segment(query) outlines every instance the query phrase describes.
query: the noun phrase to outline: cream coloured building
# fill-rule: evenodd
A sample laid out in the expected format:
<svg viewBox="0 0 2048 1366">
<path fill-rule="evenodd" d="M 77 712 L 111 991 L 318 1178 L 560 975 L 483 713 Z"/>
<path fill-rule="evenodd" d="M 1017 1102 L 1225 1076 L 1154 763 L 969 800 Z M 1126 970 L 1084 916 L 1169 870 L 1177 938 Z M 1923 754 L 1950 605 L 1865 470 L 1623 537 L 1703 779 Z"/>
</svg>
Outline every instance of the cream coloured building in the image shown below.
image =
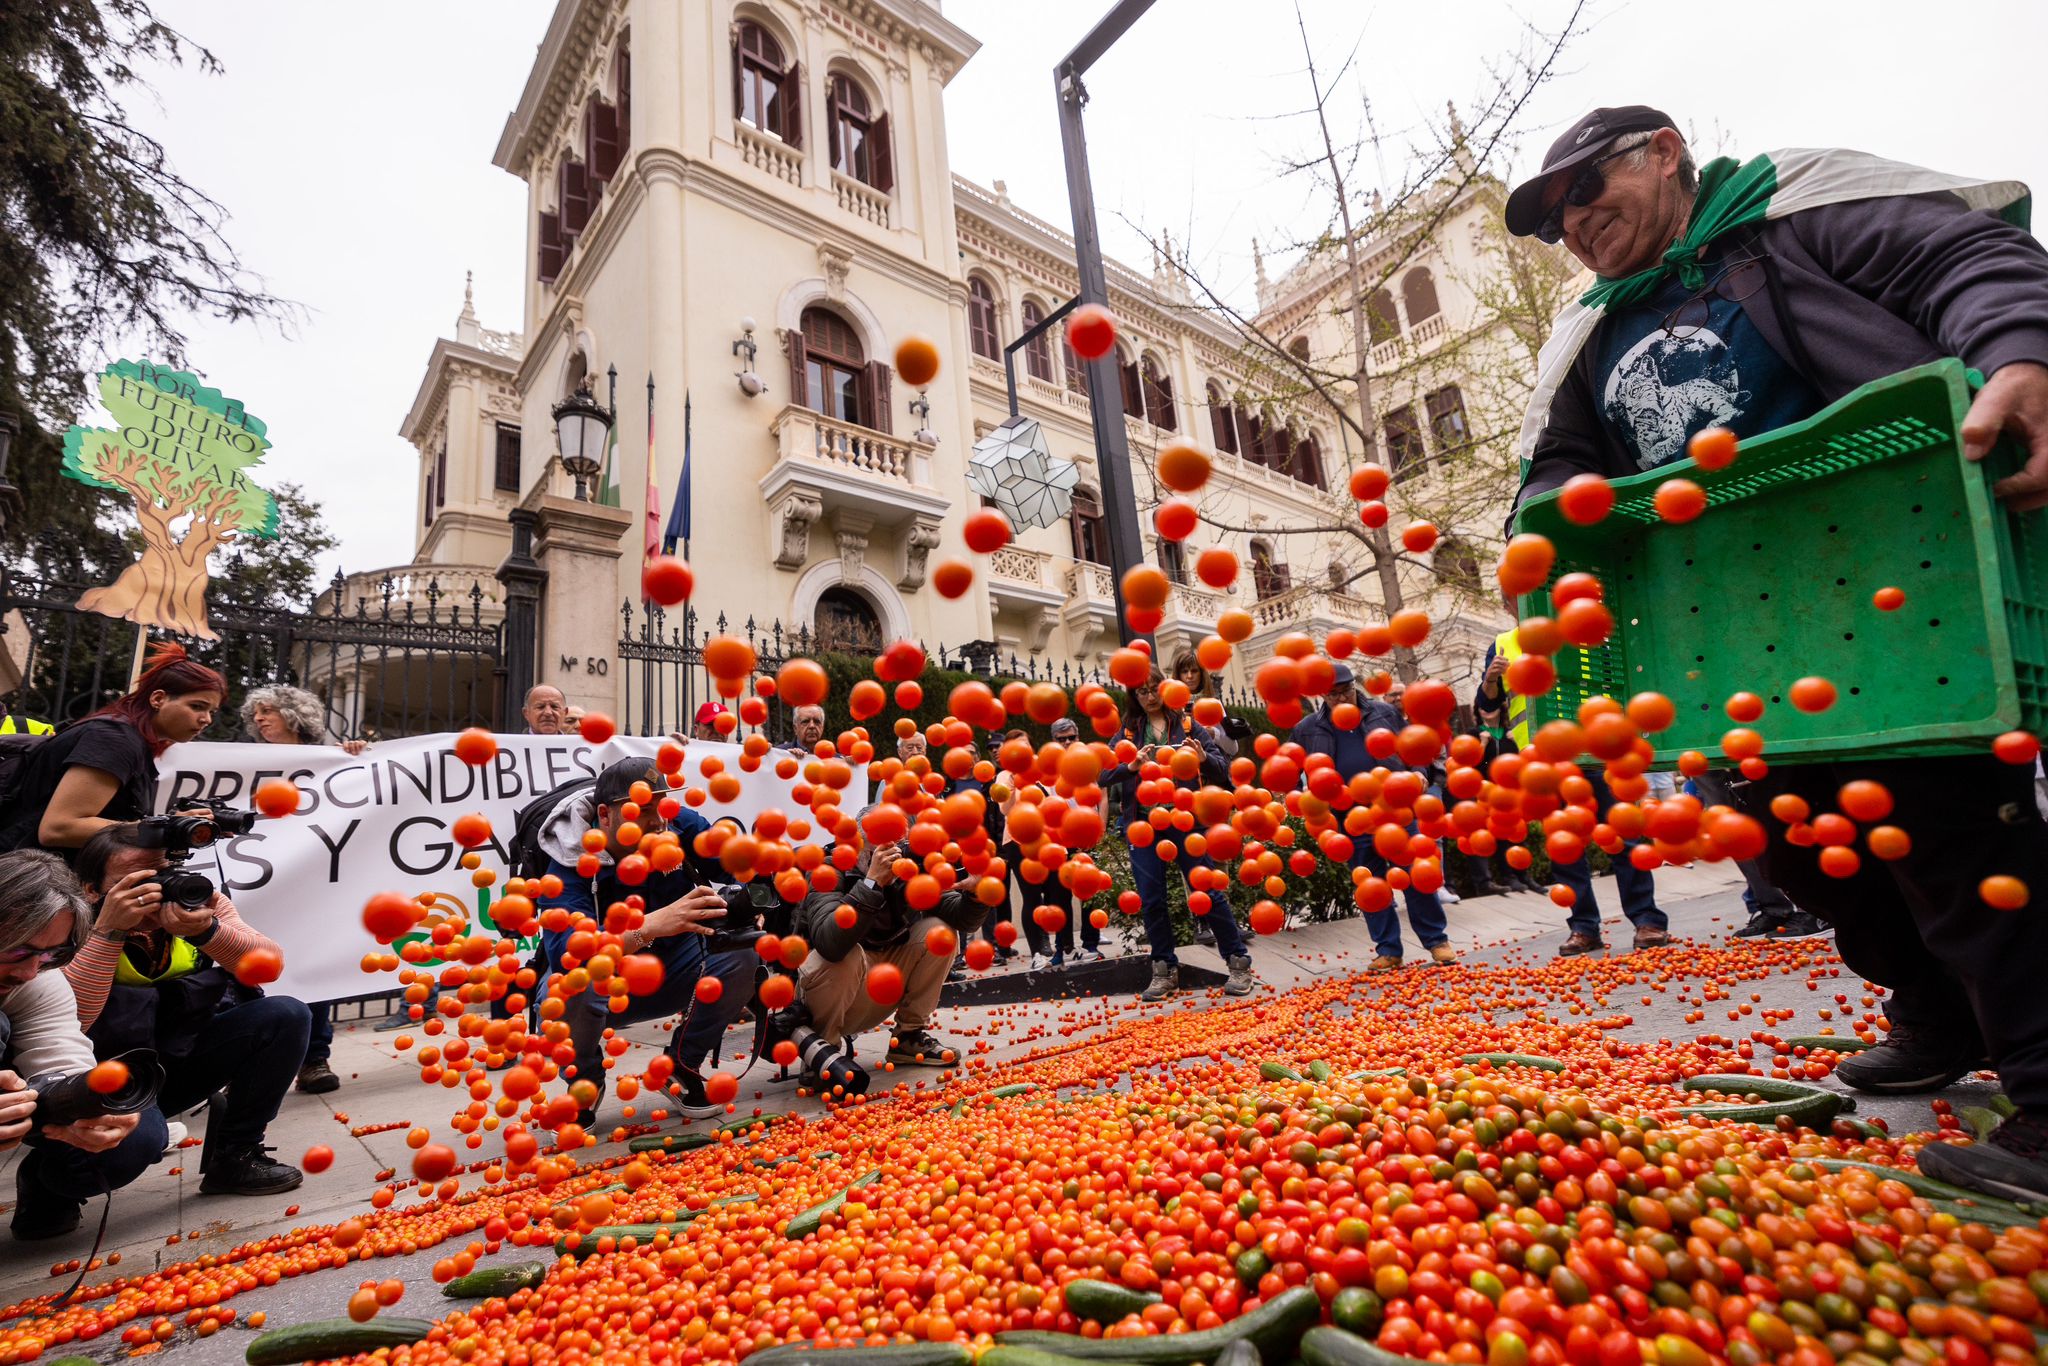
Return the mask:
<svg viewBox="0 0 2048 1366">
<path fill-rule="evenodd" d="M 1001 348 L 1076 292 L 1070 236 L 1007 198 L 951 173 L 945 131 L 944 89 L 978 44 L 919 0 L 560 0 L 493 160 L 529 185 L 525 261 L 483 263 L 525 279 L 525 317 L 513 332 L 486 330 L 466 299 L 452 337 L 437 341 L 402 434 L 421 452 L 414 575 L 484 585 L 496 599 L 518 507 L 535 518 L 535 551 L 547 565 L 537 677 L 594 706 L 613 701 L 603 671 L 627 601 L 637 608 L 648 469 L 647 377 L 653 376 L 654 483 L 665 520 L 682 465 L 685 394 L 690 400 L 694 516 L 690 546 L 698 613 L 919 638 L 933 645 L 996 641 L 1003 654 L 1095 665 L 1117 640 L 1087 393 L 1056 336 L 1017 354 L 1021 411 L 1042 421 L 1054 454 L 1081 467 L 1074 515 L 980 562 L 977 590 L 950 602 L 926 586 L 937 559 L 962 553 L 960 523 L 979 503 L 966 478 L 971 445 L 1008 415 Z M 1344 482 L 1359 454 L 1329 412 L 1248 359 L 1242 338 L 1200 310 L 1170 263 L 1145 274 L 1109 266 L 1140 514 L 1156 502 L 1149 459 L 1163 441 L 1185 434 L 1219 450 L 1204 515 L 1239 530 L 1200 529 L 1184 550 L 1230 544 L 1246 568 L 1230 593 L 1199 587 L 1143 516 L 1147 553 L 1180 580 L 1158 638 L 1166 661 L 1231 606 L 1250 610 L 1258 626 L 1231 667 L 1237 678 L 1286 630 L 1321 632 L 1385 616 L 1358 542 L 1338 529 L 1357 514 Z M 1460 440 L 1437 383 L 1412 394 L 1416 358 L 1455 332 L 1470 301 L 1457 283 L 1477 249 L 1477 195 L 1449 214 L 1377 323 L 1373 362 L 1417 416 L 1406 456 Z M 619 509 L 577 502 L 556 452 L 551 409 L 588 376 L 601 402 L 616 367 Z M 1307 261 L 1260 290 L 1261 317 L 1340 369 L 1351 326 L 1329 268 Z M 1474 598 L 1452 603 L 1416 568 L 1407 571 L 1443 625 L 1423 650 L 1425 665 L 1449 678 L 1470 678 L 1499 617 Z M 926 392 L 911 391 L 889 368 L 897 340 L 915 333 L 939 342 L 943 369 Z M 1495 506 L 1444 529 L 1489 566 L 1502 512 Z M 1402 500 L 1442 477 L 1432 471 L 1400 486 Z"/>
</svg>

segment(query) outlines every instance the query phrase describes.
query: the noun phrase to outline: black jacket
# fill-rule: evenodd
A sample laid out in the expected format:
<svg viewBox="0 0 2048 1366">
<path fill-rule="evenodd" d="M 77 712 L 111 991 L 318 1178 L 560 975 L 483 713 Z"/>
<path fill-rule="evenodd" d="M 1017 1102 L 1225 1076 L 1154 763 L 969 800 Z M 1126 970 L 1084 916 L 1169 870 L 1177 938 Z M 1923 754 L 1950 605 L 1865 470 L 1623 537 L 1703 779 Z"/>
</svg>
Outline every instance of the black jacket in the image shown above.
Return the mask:
<svg viewBox="0 0 2048 1366">
<path fill-rule="evenodd" d="M 921 912 L 909 906 L 904 882 L 898 879 L 879 889 L 862 877 L 843 882 L 839 890 L 812 892 L 803 902 L 797 922 L 810 946 L 830 962 L 841 962 L 854 948 L 889 949 L 907 943 L 912 925 L 927 915 L 934 915 L 963 936 L 981 928 L 986 912 L 979 902 L 955 889 L 944 893 L 932 910 Z M 851 906 L 857 915 L 853 927 L 841 928 L 835 913 L 843 906 Z"/>
</svg>

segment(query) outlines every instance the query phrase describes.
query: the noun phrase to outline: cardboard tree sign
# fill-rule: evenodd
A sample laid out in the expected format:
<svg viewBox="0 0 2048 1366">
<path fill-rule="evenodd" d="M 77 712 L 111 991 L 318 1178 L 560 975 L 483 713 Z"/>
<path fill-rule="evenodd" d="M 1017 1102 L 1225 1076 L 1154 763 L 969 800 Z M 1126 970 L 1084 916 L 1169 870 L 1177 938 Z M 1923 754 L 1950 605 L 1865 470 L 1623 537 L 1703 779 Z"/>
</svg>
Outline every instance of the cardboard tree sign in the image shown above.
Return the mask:
<svg viewBox="0 0 2048 1366">
<path fill-rule="evenodd" d="M 247 476 L 269 447 L 264 423 L 241 405 L 186 373 L 143 362 L 119 360 L 99 375 L 98 394 L 116 425 L 113 429 L 73 426 L 66 435 L 63 474 L 90 486 L 126 492 L 134 501 L 144 542 L 141 557 L 108 586 L 89 590 L 77 601 L 78 608 L 185 636 L 216 639 L 207 619 L 208 556 L 217 547 L 236 539 L 275 539 L 279 515 L 275 499 Z"/>
</svg>

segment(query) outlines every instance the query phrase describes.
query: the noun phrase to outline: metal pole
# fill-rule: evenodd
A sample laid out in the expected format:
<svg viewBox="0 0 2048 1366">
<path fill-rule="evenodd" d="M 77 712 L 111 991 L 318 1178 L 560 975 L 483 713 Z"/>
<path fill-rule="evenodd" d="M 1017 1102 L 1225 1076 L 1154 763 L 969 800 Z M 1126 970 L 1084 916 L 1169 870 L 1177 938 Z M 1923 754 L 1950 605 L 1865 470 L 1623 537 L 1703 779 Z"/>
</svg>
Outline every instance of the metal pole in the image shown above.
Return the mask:
<svg viewBox="0 0 2048 1366">
<path fill-rule="evenodd" d="M 1083 302 L 1078 294 L 1004 348 L 1004 364 L 1008 398 L 1009 417 L 1019 416 L 1019 400 L 1014 368 L 1014 354 L 1048 331 Z"/>
<path fill-rule="evenodd" d="M 1074 236 L 1080 302 L 1108 305 L 1108 292 L 1088 164 L 1082 113 L 1087 98 L 1081 76 L 1150 7 L 1154 0 L 1121 0 L 1056 67 L 1054 74 Z M 1142 637 L 1128 626 L 1122 589 L 1123 576 L 1144 561 L 1115 350 L 1086 364 L 1098 464 L 1111 557 L 1119 639 L 1127 645 Z"/>
<path fill-rule="evenodd" d="M 645 736 L 654 734 L 654 702 L 653 698 L 654 662 L 651 651 L 642 658 L 642 722 L 640 734 Z M 651 370 L 647 377 L 648 484 L 651 489 L 655 484 L 655 452 L 654 439 L 655 381 Z M 645 558 L 644 541 L 645 530 L 643 526 L 643 562 Z M 646 604 L 651 612 L 651 604 Z"/>
</svg>

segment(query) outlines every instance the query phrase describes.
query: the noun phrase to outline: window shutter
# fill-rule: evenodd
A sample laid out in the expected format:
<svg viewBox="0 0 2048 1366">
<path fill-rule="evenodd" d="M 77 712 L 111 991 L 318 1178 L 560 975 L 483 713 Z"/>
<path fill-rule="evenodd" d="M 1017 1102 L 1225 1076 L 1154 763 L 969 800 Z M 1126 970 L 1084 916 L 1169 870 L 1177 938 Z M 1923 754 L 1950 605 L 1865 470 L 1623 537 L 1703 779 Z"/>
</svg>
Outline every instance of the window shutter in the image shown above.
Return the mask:
<svg viewBox="0 0 2048 1366">
<path fill-rule="evenodd" d="M 559 216 L 553 212 L 542 212 L 539 217 L 537 278 L 542 283 L 552 283 L 559 275 L 564 262 L 565 250 L 560 231 Z"/>
<path fill-rule="evenodd" d="M 867 427 L 885 434 L 893 434 L 891 406 L 891 368 L 883 362 L 878 360 L 869 363 L 865 368 L 867 396 L 871 403 L 870 411 L 865 414 Z"/>
<path fill-rule="evenodd" d="M 436 494 L 436 507 L 445 506 L 446 501 L 447 469 L 447 449 L 445 440 L 437 455 L 435 476 Z"/>
<path fill-rule="evenodd" d="M 587 168 L 583 162 L 574 158 L 567 158 L 561 164 L 559 172 L 561 229 L 565 242 L 571 246 L 589 220 L 591 208 Z"/>
<path fill-rule="evenodd" d="M 1122 400 L 1125 413 L 1132 416 L 1144 417 L 1144 409 L 1142 388 L 1138 365 L 1135 361 L 1120 365 Z"/>
<path fill-rule="evenodd" d="M 792 404 L 808 407 L 810 401 L 807 390 L 806 357 L 805 341 L 801 328 L 789 330 L 786 336 L 786 348 L 791 370 L 790 394 Z"/>
<path fill-rule="evenodd" d="M 435 483 L 433 474 L 430 469 L 425 479 L 424 496 L 423 526 L 430 528 L 433 522 L 434 510 Z"/>
<path fill-rule="evenodd" d="M 745 116 L 743 65 L 740 46 L 736 37 L 732 49 L 733 116 L 736 122 Z"/>
<path fill-rule="evenodd" d="M 838 101 L 832 97 L 832 92 L 828 89 L 827 102 L 825 108 L 827 151 L 829 161 L 833 169 L 849 175 L 854 173 L 854 167 L 841 164 L 842 148 Z"/>
<path fill-rule="evenodd" d="M 615 175 L 620 161 L 617 127 L 618 108 L 594 93 L 587 100 L 586 119 L 586 157 L 593 182 L 600 187 Z"/>
<path fill-rule="evenodd" d="M 617 113 L 615 124 L 617 151 L 621 158 L 630 145 L 630 114 L 631 74 L 630 51 L 627 37 L 622 36 L 615 64 L 617 75 L 616 85 Z"/>
<path fill-rule="evenodd" d="M 1276 588 L 1276 596 L 1284 594 L 1291 589 L 1291 570 L 1286 563 L 1276 561 L 1273 567 L 1273 572 Z"/>
<path fill-rule="evenodd" d="M 784 81 L 782 103 L 782 128 L 776 130 L 788 147 L 799 149 L 803 146 L 803 119 L 802 115 L 803 69 L 800 63 L 793 63 Z"/>
<path fill-rule="evenodd" d="M 871 123 L 868 132 L 868 140 L 873 180 L 872 187 L 884 193 L 893 192 L 893 161 L 890 136 L 890 122 L 887 114 L 882 114 Z"/>
</svg>

